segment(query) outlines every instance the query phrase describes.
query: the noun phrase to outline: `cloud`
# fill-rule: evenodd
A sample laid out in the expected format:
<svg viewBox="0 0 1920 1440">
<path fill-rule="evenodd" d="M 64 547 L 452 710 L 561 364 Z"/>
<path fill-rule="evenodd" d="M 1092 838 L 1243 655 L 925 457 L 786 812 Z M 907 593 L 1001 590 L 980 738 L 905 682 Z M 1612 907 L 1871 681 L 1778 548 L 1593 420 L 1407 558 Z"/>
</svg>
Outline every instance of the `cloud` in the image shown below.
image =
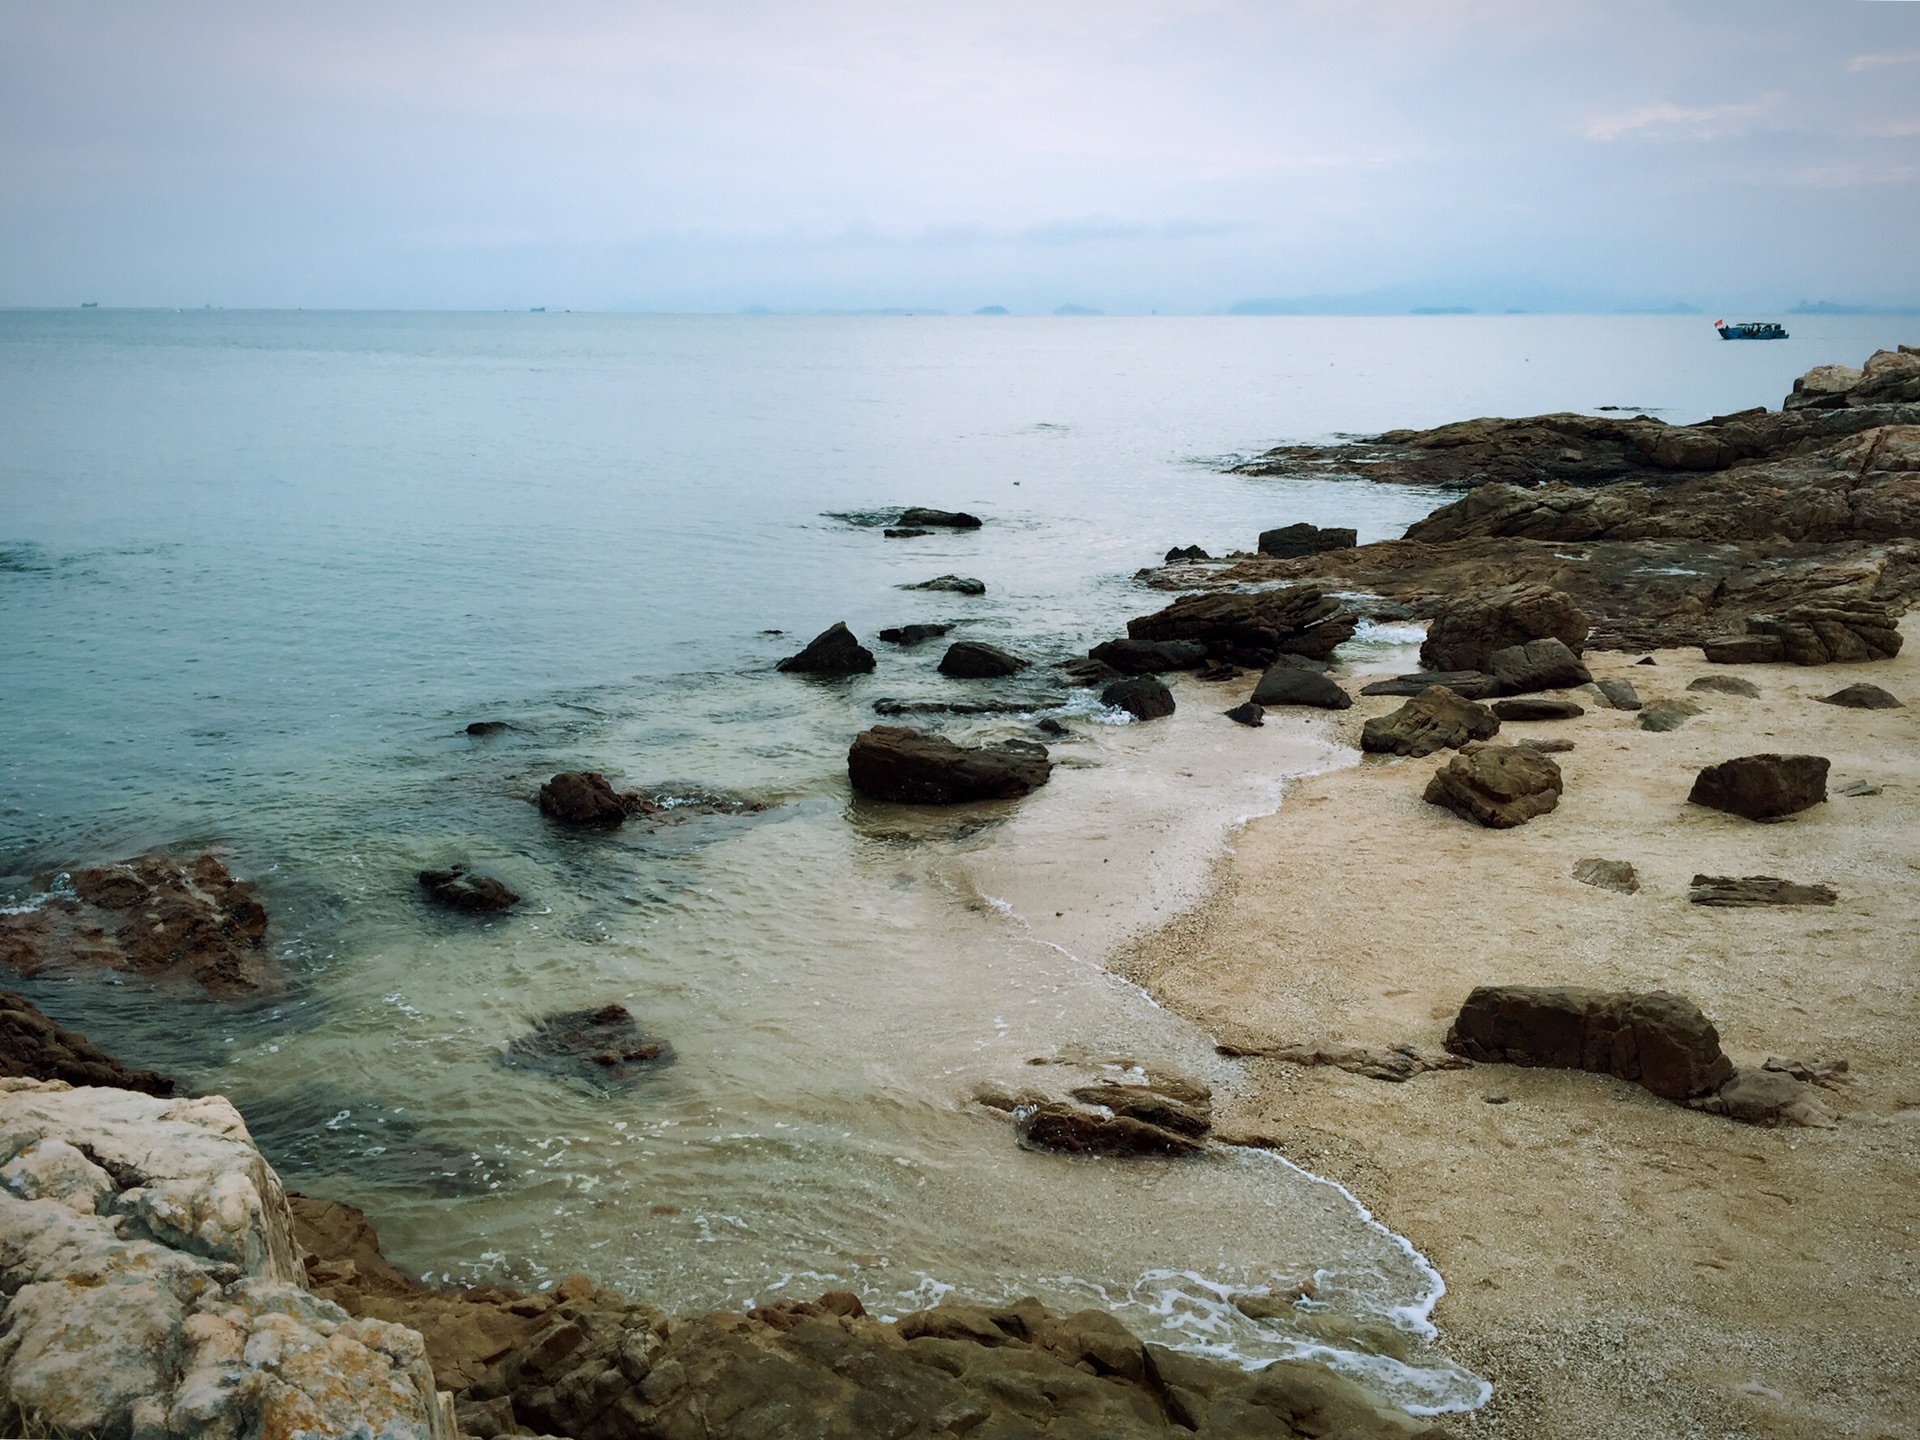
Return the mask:
<svg viewBox="0 0 1920 1440">
<path fill-rule="evenodd" d="M 1751 122 L 1769 107 L 1775 97 L 1769 96 L 1761 101 L 1705 107 L 1688 107 L 1668 102 L 1662 102 L 1595 119 L 1584 128 L 1588 138 L 1605 142 L 1636 134 L 1655 138 L 1718 139 L 1745 133 L 1752 128 Z"/>
<path fill-rule="evenodd" d="M 1850 60 L 1846 68 L 1849 74 L 1859 74 L 1894 66 L 1920 63 L 1920 50 L 1900 53 L 1873 53 L 1857 55 Z"/>
</svg>

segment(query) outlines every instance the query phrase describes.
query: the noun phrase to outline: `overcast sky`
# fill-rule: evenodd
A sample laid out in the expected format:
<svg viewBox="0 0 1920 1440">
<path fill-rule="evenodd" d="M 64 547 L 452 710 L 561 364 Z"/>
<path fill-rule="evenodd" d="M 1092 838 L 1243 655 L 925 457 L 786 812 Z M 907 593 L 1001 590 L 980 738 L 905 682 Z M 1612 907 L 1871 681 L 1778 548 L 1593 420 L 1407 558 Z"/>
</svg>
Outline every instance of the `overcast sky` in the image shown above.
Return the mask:
<svg viewBox="0 0 1920 1440">
<path fill-rule="evenodd" d="M 892 307 L 1216 311 L 1250 300 L 1552 309 L 1668 305 L 1779 310 L 1799 300 L 1920 304 L 1920 4 L 1899 0 L 1014 0 L 704 0 L 700 3 L 55 3 L 0 6 L 0 303 L 712 310 Z"/>
</svg>

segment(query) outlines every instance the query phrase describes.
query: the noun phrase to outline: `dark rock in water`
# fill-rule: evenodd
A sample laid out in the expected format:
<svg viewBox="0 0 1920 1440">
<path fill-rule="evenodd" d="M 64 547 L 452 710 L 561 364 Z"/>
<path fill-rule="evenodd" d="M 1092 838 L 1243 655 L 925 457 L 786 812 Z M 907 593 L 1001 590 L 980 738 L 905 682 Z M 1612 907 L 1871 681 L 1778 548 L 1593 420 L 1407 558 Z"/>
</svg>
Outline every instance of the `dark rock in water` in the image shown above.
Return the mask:
<svg viewBox="0 0 1920 1440">
<path fill-rule="evenodd" d="M 965 512 L 952 512 L 924 507 L 909 507 L 900 514 L 897 522 L 900 526 L 963 529 L 981 528 L 983 522 L 980 518 Z"/>
<path fill-rule="evenodd" d="M 1491 707 L 1495 716 L 1504 722 L 1528 722 L 1557 721 L 1578 718 L 1586 713 L 1584 707 L 1573 701 L 1564 699 L 1528 697 L 1524 698 L 1497 700 Z"/>
<path fill-rule="evenodd" d="M 1550 689 L 1569 688 L 1590 683 L 1593 678 L 1587 668 L 1565 644 L 1556 638 L 1549 637 L 1495 651 L 1489 658 L 1488 667 L 1503 694 L 1523 694 Z"/>
<path fill-rule="evenodd" d="M 873 701 L 872 708 L 876 714 L 887 716 L 944 714 L 967 715 L 997 715 L 1026 713 L 1062 703 L 1064 696 L 1023 695 L 1016 697 L 1000 697 L 958 700 L 948 699 L 885 697 Z"/>
<path fill-rule="evenodd" d="M 1083 1104 L 1107 1109 L 1113 1113 L 1192 1137 L 1204 1136 L 1211 1129 L 1212 1111 L 1210 1102 L 1194 1104 L 1170 1097 L 1151 1084 L 1102 1083 L 1074 1088 L 1070 1093 L 1073 1099 Z"/>
<path fill-rule="evenodd" d="M 1717 1091 L 1733 1074 L 1733 1064 L 1722 1054 L 1716 1028 L 1689 999 L 1667 992 L 1608 992 L 1572 987 L 1488 986 L 1473 990 L 1446 1036 L 1446 1049 L 1476 1062 L 1584 1070 L 1636 1082 L 1656 1094 L 1680 1103 Z"/>
<path fill-rule="evenodd" d="M 1728 877 L 1697 874 L 1692 878 L 1689 899 L 1691 903 L 1713 907 L 1736 908 L 1769 905 L 1832 905 L 1837 899 L 1837 893 L 1829 886 L 1800 884 L 1771 876 Z"/>
<path fill-rule="evenodd" d="M 1755 820 L 1773 820 L 1797 813 L 1825 801 L 1830 762 L 1826 757 L 1767 753 L 1741 757 L 1701 769 L 1688 797 L 1689 802 Z"/>
<path fill-rule="evenodd" d="M 1450 605 L 1432 620 L 1420 653 L 1421 664 L 1437 670 L 1489 670 L 1494 652 L 1542 639 L 1558 639 L 1577 657 L 1590 629 L 1588 616 L 1568 594 L 1539 583 L 1519 583 L 1464 598 Z"/>
<path fill-rule="evenodd" d="M 1261 705 L 1248 701 L 1234 707 L 1224 712 L 1225 717 L 1243 725 L 1256 728 L 1263 726 L 1265 710 Z"/>
<path fill-rule="evenodd" d="M 1364 722 L 1361 747 L 1366 752 L 1422 757 L 1444 748 L 1457 748 L 1472 740 L 1486 740 L 1498 732 L 1500 723 L 1488 707 L 1461 697 L 1446 687 L 1432 686 L 1394 712 Z"/>
<path fill-rule="evenodd" d="M 531 1031 L 510 1041 L 500 1059 L 508 1068 L 526 1068 L 577 1081 L 608 1093 L 628 1086 L 650 1071 L 672 1063 L 675 1056 L 668 1042 L 643 1035 L 629 1010 L 620 1004 L 610 1004 L 599 1008 L 550 1014 L 537 1022 Z"/>
<path fill-rule="evenodd" d="M 1639 729 L 1655 733 L 1664 733 L 1677 729 L 1689 719 L 1701 713 L 1699 707 L 1684 701 L 1660 701 L 1641 710 L 1637 718 Z"/>
<path fill-rule="evenodd" d="M 884 538 L 916 538 L 932 534 L 930 530 L 919 528 L 888 528 L 883 531 Z"/>
<path fill-rule="evenodd" d="M 950 624 L 915 623 L 880 631 L 878 637 L 881 641 L 905 647 L 915 646 L 927 640 L 944 636 L 954 627 Z"/>
<path fill-rule="evenodd" d="M 1558 765 L 1534 749 L 1520 746 L 1488 746 L 1455 756 L 1435 774 L 1424 792 L 1425 801 L 1448 809 L 1487 828 L 1512 828 L 1557 808 L 1564 784 Z"/>
<path fill-rule="evenodd" d="M 1696 678 L 1687 685 L 1687 690 L 1698 692 L 1713 692 L 1749 698 L 1758 698 L 1761 692 L 1754 683 L 1738 676 L 1708 675 Z"/>
<path fill-rule="evenodd" d="M 505 910 L 518 903 L 521 897 L 496 878 L 472 873 L 464 864 L 440 870 L 424 869 L 418 873 L 418 881 L 428 898 L 442 906 L 467 912 L 496 912 Z"/>
<path fill-rule="evenodd" d="M 130 1069 L 79 1033 L 62 1028 L 20 995 L 0 990 L 0 1077 L 63 1081 L 76 1087 L 96 1086 L 126 1089 L 167 1098 L 174 1093 L 175 1081 L 151 1071 Z"/>
<path fill-rule="evenodd" d="M 1581 883 L 1623 894 L 1637 893 L 1640 886 L 1635 868 L 1630 862 L 1591 858 L 1578 861 L 1571 872 L 1573 878 Z"/>
<path fill-rule="evenodd" d="M 1277 558 L 1293 558 L 1354 547 L 1357 542 L 1357 531 L 1352 528 L 1320 528 L 1307 523 L 1298 523 L 1262 532 L 1258 538 L 1258 549 L 1261 554 Z"/>
<path fill-rule="evenodd" d="M 984 582 L 974 578 L 945 574 L 926 581 L 900 585 L 896 588 L 908 590 L 948 592 L 972 596 L 982 595 L 987 590 Z"/>
<path fill-rule="evenodd" d="M 1204 682 L 1217 683 L 1239 678 L 1243 672 L 1237 666 L 1223 663 L 1210 663 L 1196 672 L 1196 678 Z"/>
<path fill-rule="evenodd" d="M 965 640 L 952 644 L 937 665 L 941 674 L 956 678 L 1000 678 L 1015 674 L 1029 666 L 1031 662 L 984 642 Z"/>
<path fill-rule="evenodd" d="M 834 675 L 846 675 L 871 672 L 876 664 L 874 655 L 861 645 L 844 622 L 837 622 L 807 645 L 802 651 L 779 662 L 777 669 L 782 672 Z"/>
<path fill-rule="evenodd" d="M 945 805 L 981 800 L 1018 798 L 1047 783 L 1052 768 L 1045 746 L 1017 741 L 967 749 L 945 738 L 905 727 L 877 726 L 858 735 L 847 759 L 852 788 L 872 798 L 899 803 Z"/>
<path fill-rule="evenodd" d="M 1265 671 L 1252 694 L 1251 703 L 1261 706 L 1292 705 L 1334 710 L 1351 708 L 1353 701 L 1343 687 L 1317 672 L 1283 663 L 1276 663 Z"/>
<path fill-rule="evenodd" d="M 1491 675 L 1475 670 L 1460 671 L 1425 671 L 1372 682 L 1361 689 L 1362 696 L 1417 696 L 1436 686 L 1443 686 L 1467 700 L 1482 700 L 1499 694 L 1499 685 Z"/>
<path fill-rule="evenodd" d="M 616 792 L 604 775 L 597 772 L 560 772 L 542 786 L 538 794 L 538 805 L 542 813 L 559 823 L 586 828 L 616 828 L 630 813 L 640 813 L 649 808 L 643 797 L 631 792 Z"/>
<path fill-rule="evenodd" d="M 1340 600 L 1313 586 L 1295 586 L 1251 593 L 1219 592 L 1183 596 L 1166 609 L 1128 622 L 1129 636 L 1142 640 L 1190 640 L 1205 644 L 1210 659 L 1265 668 L 1284 652 L 1323 659 L 1354 633 L 1358 617 Z"/>
<path fill-rule="evenodd" d="M 1129 711 L 1137 720 L 1146 721 L 1171 716 L 1175 711 L 1175 702 L 1171 690 L 1155 676 L 1147 675 L 1124 679 L 1109 685 L 1101 692 L 1101 703 Z"/>
<path fill-rule="evenodd" d="M 480 737 L 489 736 L 500 733 L 510 728 L 507 722 L 495 721 L 477 721 L 466 725 L 466 733 L 471 736 Z"/>
<path fill-rule="evenodd" d="M 1187 1156 L 1203 1153 L 1205 1144 L 1189 1136 L 1122 1114 L 1105 1115 L 1052 1101 L 1037 1107 L 1016 1123 L 1021 1139 L 1028 1147 L 1061 1153 L 1114 1156 Z"/>
<path fill-rule="evenodd" d="M 1148 641 L 1132 639 L 1117 639 L 1100 643 L 1089 651 L 1089 658 L 1102 662 L 1121 675 L 1137 675 L 1192 669 L 1206 660 L 1206 646 L 1192 640 Z"/>
<path fill-rule="evenodd" d="M 1056 667 L 1069 684 L 1082 687 L 1105 684 L 1119 677 L 1119 672 L 1105 662 L 1086 657 L 1079 657 L 1060 662 Z"/>
<path fill-rule="evenodd" d="M 513 1177 L 514 1169 L 497 1146 L 468 1144 L 451 1117 L 431 1119 L 407 1106 L 339 1085 L 322 1072 L 309 1071 L 287 1076 L 289 1088 L 266 1094 L 233 1097 L 257 1146 L 285 1180 L 296 1183 L 307 1178 L 353 1176 L 360 1185 L 450 1197 L 489 1193 Z"/>
<path fill-rule="evenodd" d="M 1174 563 L 1184 561 L 1206 561 L 1212 558 L 1203 548 L 1196 544 L 1183 547 L 1175 547 L 1166 552 L 1163 563 Z"/>
<path fill-rule="evenodd" d="M 1857 683 L 1821 698 L 1819 702 L 1848 708 L 1869 709 L 1904 708 L 1903 703 L 1885 689 L 1869 683 Z"/>
<path fill-rule="evenodd" d="M 1050 717 L 1045 717 L 1038 721 L 1036 726 L 1041 732 L 1053 737 L 1063 737 L 1070 733 L 1069 727 L 1057 719 Z"/>
<path fill-rule="evenodd" d="M 70 965 L 193 980 L 212 994 L 230 998 L 264 989 L 271 979 L 262 947 L 269 919 L 249 883 L 236 879 L 214 853 L 206 853 L 188 863 L 150 855 L 109 866 L 76 868 L 67 874 L 72 893 L 56 891 L 34 906 L 0 913 L 0 961 L 27 977 Z"/>
<path fill-rule="evenodd" d="M 1632 683 L 1623 679 L 1602 679 L 1595 682 L 1596 689 L 1612 708 L 1623 711 L 1639 711 L 1642 707 L 1642 701 Z"/>
</svg>

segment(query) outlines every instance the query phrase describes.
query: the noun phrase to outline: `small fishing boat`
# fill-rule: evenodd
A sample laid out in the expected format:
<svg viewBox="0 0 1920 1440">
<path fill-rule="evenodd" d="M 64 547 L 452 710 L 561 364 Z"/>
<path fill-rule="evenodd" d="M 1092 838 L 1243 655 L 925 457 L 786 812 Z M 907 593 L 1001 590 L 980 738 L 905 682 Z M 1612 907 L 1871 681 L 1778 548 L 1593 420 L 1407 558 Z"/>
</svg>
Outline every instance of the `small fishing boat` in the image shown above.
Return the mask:
<svg viewBox="0 0 1920 1440">
<path fill-rule="evenodd" d="M 1723 340 L 1768 340 L 1789 338 L 1788 332 L 1777 322 L 1745 322 L 1729 325 L 1723 320 L 1716 320 L 1715 327 Z"/>
</svg>

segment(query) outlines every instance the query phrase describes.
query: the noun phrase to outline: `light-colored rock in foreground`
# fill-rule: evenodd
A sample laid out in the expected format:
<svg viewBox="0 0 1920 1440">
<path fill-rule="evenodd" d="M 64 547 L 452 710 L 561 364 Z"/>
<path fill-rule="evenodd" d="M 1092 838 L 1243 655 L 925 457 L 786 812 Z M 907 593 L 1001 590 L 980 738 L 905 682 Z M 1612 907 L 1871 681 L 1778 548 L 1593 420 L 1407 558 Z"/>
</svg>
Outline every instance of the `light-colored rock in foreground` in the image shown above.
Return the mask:
<svg viewBox="0 0 1920 1440">
<path fill-rule="evenodd" d="M 0 1399 L 51 1428 L 144 1440 L 238 1440 L 242 1437 L 359 1437 L 363 1440 L 453 1440 L 451 1409 L 436 1393 L 422 1340 L 414 1331 L 378 1320 L 356 1318 L 306 1290 L 285 1194 L 231 1105 L 222 1098 L 170 1100 L 127 1091 L 15 1079 L 0 1081 L 0 1291 L 8 1296 L 0 1324 Z"/>
</svg>

